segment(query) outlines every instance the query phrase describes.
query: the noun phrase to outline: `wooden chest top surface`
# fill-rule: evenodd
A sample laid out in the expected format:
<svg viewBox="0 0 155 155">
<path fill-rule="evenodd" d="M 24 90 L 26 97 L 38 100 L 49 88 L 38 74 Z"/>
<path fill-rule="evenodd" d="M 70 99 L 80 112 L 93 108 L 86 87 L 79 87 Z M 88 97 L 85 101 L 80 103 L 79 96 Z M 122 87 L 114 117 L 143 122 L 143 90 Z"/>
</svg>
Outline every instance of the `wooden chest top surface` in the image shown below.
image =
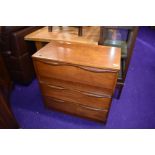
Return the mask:
<svg viewBox="0 0 155 155">
<path fill-rule="evenodd" d="M 57 42 L 53 41 L 54 42 L 51 42 L 34 54 L 32 57 L 38 59 L 44 59 L 59 62 L 77 65 L 92 67 L 103 69 L 120 70 L 121 48 L 120 50 L 120 48 L 104 46 L 81 44 L 83 43 L 60 42 L 62 41 Z"/>
</svg>

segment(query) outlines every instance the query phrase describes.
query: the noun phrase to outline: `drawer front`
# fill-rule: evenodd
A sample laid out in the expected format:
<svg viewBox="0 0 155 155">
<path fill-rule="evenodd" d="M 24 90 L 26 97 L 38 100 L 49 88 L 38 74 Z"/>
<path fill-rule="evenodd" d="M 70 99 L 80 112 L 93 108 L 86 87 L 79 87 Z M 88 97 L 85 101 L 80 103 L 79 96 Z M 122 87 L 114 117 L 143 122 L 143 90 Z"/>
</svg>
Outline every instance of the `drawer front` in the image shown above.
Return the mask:
<svg viewBox="0 0 155 155">
<path fill-rule="evenodd" d="M 108 98 L 102 95 L 99 95 L 91 93 L 86 92 L 82 92 L 75 90 L 67 89 L 62 87 L 50 85 L 42 84 L 40 84 L 43 95 L 59 99 L 70 102 L 77 103 L 92 107 L 96 108 L 105 109 L 109 109 L 111 101 L 111 98 Z"/>
<path fill-rule="evenodd" d="M 108 112 L 107 110 L 103 110 L 90 108 L 79 104 L 67 102 L 66 101 L 58 100 L 52 98 L 46 97 L 44 96 L 45 103 L 48 108 L 50 108 L 65 112 L 76 115 L 92 119 L 95 119 L 96 120 L 105 122 L 107 118 Z"/>
<path fill-rule="evenodd" d="M 75 82 L 78 83 L 85 84 L 89 85 L 104 88 L 111 89 L 113 90 L 115 83 L 117 79 L 117 72 L 109 71 L 106 70 L 93 68 L 80 66 L 73 66 L 66 64 L 54 62 L 48 62 L 48 60 L 35 60 L 35 63 L 37 70 L 38 75 L 40 79 L 43 77 L 53 78 L 62 80 Z"/>
<path fill-rule="evenodd" d="M 87 84 L 83 84 L 75 82 L 62 80 L 53 78 L 41 77 L 40 82 L 40 83 L 52 85 L 57 86 L 63 87 L 67 89 L 77 90 L 85 92 L 91 92 L 89 93 L 93 92 L 94 94 L 103 95 L 108 95 L 106 96 L 111 97 L 113 93 L 113 90 L 111 89 L 107 89 L 99 87 L 93 86 Z"/>
</svg>

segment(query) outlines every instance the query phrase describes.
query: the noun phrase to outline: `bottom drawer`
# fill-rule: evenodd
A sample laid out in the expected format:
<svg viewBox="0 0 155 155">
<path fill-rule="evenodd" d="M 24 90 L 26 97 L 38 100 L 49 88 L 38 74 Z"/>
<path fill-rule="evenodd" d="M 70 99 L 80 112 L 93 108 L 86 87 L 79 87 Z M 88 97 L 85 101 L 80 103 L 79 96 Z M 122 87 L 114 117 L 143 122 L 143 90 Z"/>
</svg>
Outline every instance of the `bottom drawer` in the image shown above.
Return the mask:
<svg viewBox="0 0 155 155">
<path fill-rule="evenodd" d="M 86 106 L 74 103 L 68 102 L 61 100 L 57 99 L 44 96 L 45 104 L 48 108 L 56 109 L 57 110 L 72 114 L 92 119 L 99 121 L 105 122 L 107 118 L 108 112 L 108 110 L 103 110 L 95 108 L 87 107 Z"/>
</svg>

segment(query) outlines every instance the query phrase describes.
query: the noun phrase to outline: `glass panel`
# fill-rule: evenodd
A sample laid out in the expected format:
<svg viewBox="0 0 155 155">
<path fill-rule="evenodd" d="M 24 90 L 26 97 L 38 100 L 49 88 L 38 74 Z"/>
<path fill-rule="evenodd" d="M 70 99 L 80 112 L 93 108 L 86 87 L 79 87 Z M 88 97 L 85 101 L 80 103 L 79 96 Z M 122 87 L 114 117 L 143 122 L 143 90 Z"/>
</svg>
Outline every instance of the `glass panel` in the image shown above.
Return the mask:
<svg viewBox="0 0 155 155">
<path fill-rule="evenodd" d="M 127 36 L 128 30 L 124 29 L 126 30 L 122 29 L 107 29 L 106 33 L 105 40 L 117 40 L 126 41 L 127 40 Z"/>
</svg>

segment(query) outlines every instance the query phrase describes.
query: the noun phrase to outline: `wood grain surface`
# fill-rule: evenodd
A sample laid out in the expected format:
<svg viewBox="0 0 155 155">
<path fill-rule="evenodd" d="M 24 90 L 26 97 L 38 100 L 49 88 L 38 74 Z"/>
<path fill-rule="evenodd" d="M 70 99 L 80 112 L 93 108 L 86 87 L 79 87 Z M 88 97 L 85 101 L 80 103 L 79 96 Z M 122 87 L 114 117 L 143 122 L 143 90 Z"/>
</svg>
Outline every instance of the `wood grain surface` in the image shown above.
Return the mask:
<svg viewBox="0 0 155 155">
<path fill-rule="evenodd" d="M 53 32 L 49 32 L 48 29 L 48 27 L 45 27 L 31 33 L 25 36 L 25 40 L 32 41 L 44 42 L 57 41 L 67 41 L 81 43 L 93 44 L 98 45 L 99 35 L 100 31 L 100 27 L 98 26 L 83 26 L 82 29 L 82 36 L 78 36 L 78 31 L 76 27 L 67 26 L 63 26 L 63 27 L 62 31 L 59 27 L 60 26 L 53 26 L 52 31 Z"/>
</svg>

